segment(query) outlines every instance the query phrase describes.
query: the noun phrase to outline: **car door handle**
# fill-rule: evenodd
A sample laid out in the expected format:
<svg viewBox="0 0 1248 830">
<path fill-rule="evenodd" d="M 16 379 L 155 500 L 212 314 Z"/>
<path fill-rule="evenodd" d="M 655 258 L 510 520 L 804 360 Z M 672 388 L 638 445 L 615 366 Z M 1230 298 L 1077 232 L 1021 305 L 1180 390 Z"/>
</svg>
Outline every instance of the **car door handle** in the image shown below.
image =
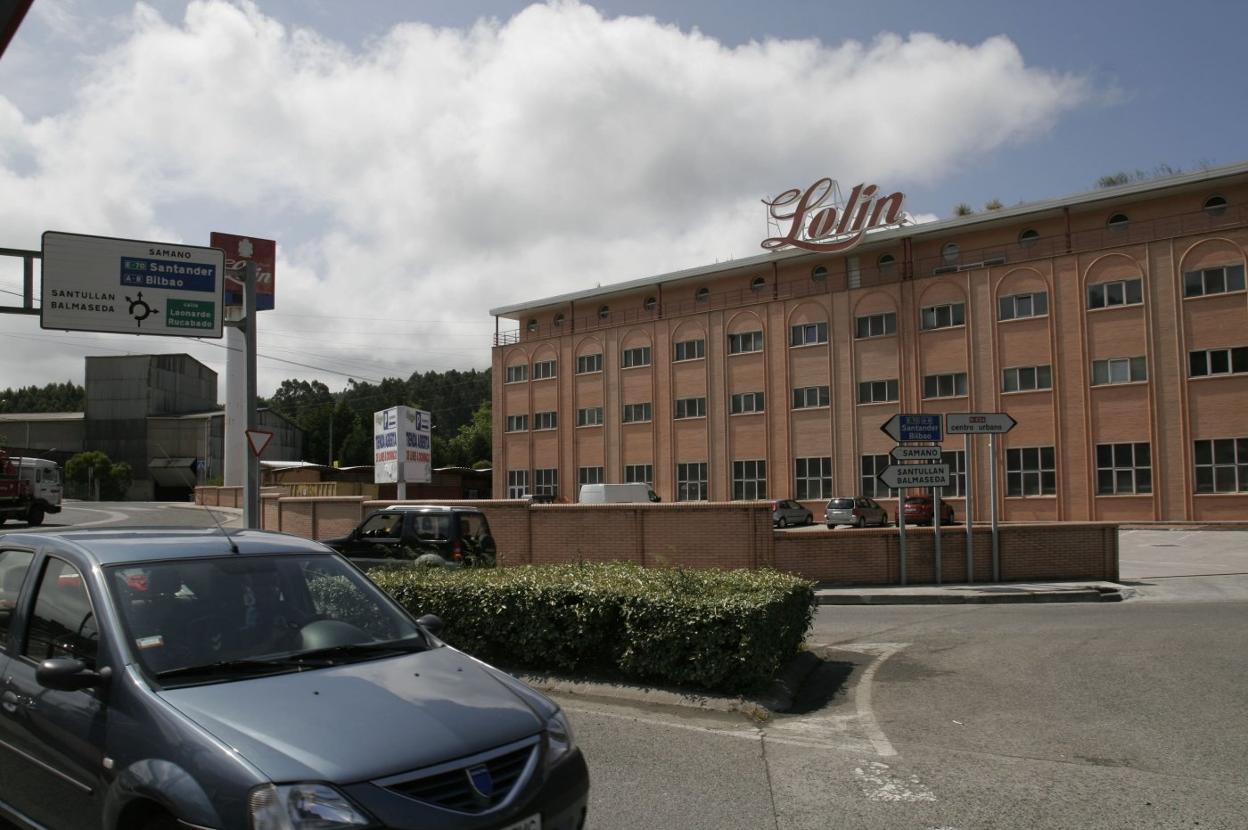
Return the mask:
<svg viewBox="0 0 1248 830">
<path fill-rule="evenodd" d="M 0 696 L 0 705 L 7 713 L 14 714 L 18 711 L 19 697 L 13 690 L 6 690 Z"/>
</svg>

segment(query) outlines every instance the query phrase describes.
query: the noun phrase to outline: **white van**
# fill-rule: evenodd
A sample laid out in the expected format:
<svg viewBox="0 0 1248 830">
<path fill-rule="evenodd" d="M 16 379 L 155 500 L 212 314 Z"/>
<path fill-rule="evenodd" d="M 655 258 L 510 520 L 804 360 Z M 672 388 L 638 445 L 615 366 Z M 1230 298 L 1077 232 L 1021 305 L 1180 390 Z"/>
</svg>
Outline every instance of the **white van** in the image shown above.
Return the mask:
<svg viewBox="0 0 1248 830">
<path fill-rule="evenodd" d="M 618 503 L 657 502 L 661 500 L 646 483 L 628 483 L 624 484 L 586 484 L 581 486 L 579 497 L 579 502 L 589 504 Z"/>
</svg>

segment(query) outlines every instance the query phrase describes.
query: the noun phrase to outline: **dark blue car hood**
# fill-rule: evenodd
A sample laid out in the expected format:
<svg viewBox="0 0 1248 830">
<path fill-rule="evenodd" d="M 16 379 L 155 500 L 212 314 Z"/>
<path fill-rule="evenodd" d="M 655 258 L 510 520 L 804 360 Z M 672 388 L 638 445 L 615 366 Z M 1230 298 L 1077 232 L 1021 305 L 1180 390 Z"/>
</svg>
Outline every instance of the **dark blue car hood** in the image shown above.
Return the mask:
<svg viewBox="0 0 1248 830">
<path fill-rule="evenodd" d="M 477 752 L 537 733 L 544 727 L 543 718 L 487 668 L 450 647 L 302 672 L 158 691 L 163 699 L 232 748 L 275 782 L 316 780 L 347 784 L 404 772 Z"/>
</svg>

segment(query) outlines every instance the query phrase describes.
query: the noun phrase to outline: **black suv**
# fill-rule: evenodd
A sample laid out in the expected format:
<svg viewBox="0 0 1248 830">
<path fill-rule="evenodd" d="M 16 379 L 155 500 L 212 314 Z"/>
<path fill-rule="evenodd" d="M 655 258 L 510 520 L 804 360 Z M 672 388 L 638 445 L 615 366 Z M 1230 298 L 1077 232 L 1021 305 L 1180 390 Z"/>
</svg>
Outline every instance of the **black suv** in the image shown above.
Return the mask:
<svg viewBox="0 0 1248 830">
<path fill-rule="evenodd" d="M 373 512 L 347 536 L 320 541 L 361 565 L 412 563 L 424 566 L 460 567 L 494 567 L 498 552 L 485 515 L 475 508 L 428 505 L 395 505 Z"/>
</svg>

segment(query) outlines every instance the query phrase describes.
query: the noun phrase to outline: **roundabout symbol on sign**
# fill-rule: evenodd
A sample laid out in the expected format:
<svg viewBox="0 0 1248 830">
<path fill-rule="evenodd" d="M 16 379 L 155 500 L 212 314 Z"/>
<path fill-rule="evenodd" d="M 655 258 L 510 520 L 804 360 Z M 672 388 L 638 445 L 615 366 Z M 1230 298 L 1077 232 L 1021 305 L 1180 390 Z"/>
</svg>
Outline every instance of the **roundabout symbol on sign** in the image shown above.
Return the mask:
<svg viewBox="0 0 1248 830">
<path fill-rule="evenodd" d="M 160 313 L 157 309 L 152 308 L 150 304 L 143 300 L 142 291 L 137 293 L 137 298 L 132 300 L 128 295 L 126 299 L 129 303 L 129 313 L 133 316 L 136 321 L 136 326 L 141 327 L 142 321 L 151 315 Z"/>
</svg>

